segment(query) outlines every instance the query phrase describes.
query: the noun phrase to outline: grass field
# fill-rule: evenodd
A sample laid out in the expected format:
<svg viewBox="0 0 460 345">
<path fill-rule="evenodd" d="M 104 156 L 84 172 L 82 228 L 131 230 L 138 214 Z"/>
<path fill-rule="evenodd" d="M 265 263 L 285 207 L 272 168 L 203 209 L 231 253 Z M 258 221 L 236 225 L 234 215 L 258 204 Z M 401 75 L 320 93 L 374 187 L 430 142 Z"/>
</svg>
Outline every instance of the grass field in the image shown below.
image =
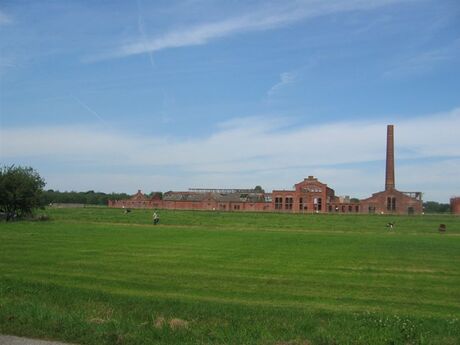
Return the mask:
<svg viewBox="0 0 460 345">
<path fill-rule="evenodd" d="M 53 220 L 46 222 L 0 223 L 0 333 L 61 340 L 82 344 L 268 344 L 460 344 L 460 217 L 438 216 L 297 215 L 172 211 L 160 211 L 161 225 L 151 226 L 151 211 L 136 210 L 125 216 L 120 209 L 87 208 L 46 210 Z M 447 234 L 436 232 L 440 223 L 447 224 Z M 390 220 L 397 224 L 391 233 L 384 227 Z"/>
</svg>

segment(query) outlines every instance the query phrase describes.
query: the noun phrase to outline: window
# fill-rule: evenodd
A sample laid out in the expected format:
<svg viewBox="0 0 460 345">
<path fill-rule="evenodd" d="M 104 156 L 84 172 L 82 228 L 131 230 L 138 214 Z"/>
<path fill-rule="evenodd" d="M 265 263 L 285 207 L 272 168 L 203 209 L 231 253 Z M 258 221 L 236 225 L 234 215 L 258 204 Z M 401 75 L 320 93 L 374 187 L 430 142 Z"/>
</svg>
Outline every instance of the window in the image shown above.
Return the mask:
<svg viewBox="0 0 460 345">
<path fill-rule="evenodd" d="M 387 200 L 387 210 L 390 211 L 395 211 L 396 209 L 396 198 L 394 197 L 388 197 Z"/>
<path fill-rule="evenodd" d="M 240 205 L 234 205 L 234 210 L 240 210 Z"/>
<path fill-rule="evenodd" d="M 303 198 L 299 198 L 299 210 L 303 210 Z"/>
<path fill-rule="evenodd" d="M 286 197 L 285 200 L 285 209 L 287 210 L 291 210 L 293 205 L 293 198 L 291 197 Z"/>
<path fill-rule="evenodd" d="M 276 197 L 275 200 L 275 209 L 282 209 L 283 199 L 282 197 Z"/>
<path fill-rule="evenodd" d="M 352 212 L 352 207 L 350 204 L 348 207 L 348 212 Z"/>
<path fill-rule="evenodd" d="M 302 191 L 306 193 L 321 193 L 322 191 L 322 189 L 317 187 L 306 187 L 308 188 L 303 188 Z"/>
<path fill-rule="evenodd" d="M 355 212 L 359 212 L 359 207 L 357 204 L 355 207 Z"/>
<path fill-rule="evenodd" d="M 343 214 L 345 211 L 345 206 L 342 205 L 341 210 Z"/>
<path fill-rule="evenodd" d="M 322 210 L 322 198 L 317 198 L 317 210 L 320 211 Z"/>
</svg>

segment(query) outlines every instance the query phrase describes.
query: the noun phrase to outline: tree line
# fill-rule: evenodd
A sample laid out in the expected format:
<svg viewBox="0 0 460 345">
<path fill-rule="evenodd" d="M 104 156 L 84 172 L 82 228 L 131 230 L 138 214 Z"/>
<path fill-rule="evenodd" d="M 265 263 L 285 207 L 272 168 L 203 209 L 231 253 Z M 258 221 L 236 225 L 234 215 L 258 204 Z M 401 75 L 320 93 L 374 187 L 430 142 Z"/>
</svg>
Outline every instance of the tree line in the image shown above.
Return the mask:
<svg viewBox="0 0 460 345">
<path fill-rule="evenodd" d="M 444 203 L 440 203 L 433 201 L 428 201 L 423 203 L 423 208 L 425 213 L 450 213 L 450 204 Z"/>
<path fill-rule="evenodd" d="M 49 205 L 53 203 L 73 203 L 77 204 L 100 205 L 107 205 L 109 200 L 119 200 L 131 198 L 129 194 L 123 193 L 110 193 L 96 192 L 92 190 L 84 192 L 68 191 L 64 191 L 62 192 L 57 190 L 49 189 L 41 193 L 40 199 L 42 205 Z"/>
<path fill-rule="evenodd" d="M 63 192 L 57 191 L 51 189 L 44 191 L 45 181 L 36 170 L 30 167 L 13 166 L 8 166 L 0 167 L 0 218 L 4 218 L 7 220 L 32 216 L 34 209 L 56 203 L 69 203 L 93 205 L 107 205 L 109 200 L 121 200 L 130 198 L 130 195 L 123 193 L 110 193 L 96 192 L 92 190 L 84 192 L 68 191 Z M 428 201 L 423 203 L 424 213 L 450 213 L 450 205 L 445 203 L 440 203 L 433 201 Z M 162 192 L 150 192 L 147 197 L 154 197 L 162 198 Z M 258 186 L 254 190 L 263 191 L 262 187 Z"/>
<path fill-rule="evenodd" d="M 56 191 L 51 189 L 44 191 L 45 184 L 44 180 L 37 171 L 30 167 L 24 167 L 12 165 L 0 167 L 0 219 L 11 220 L 33 217 L 34 210 L 55 203 L 73 203 L 95 205 L 107 205 L 109 200 L 125 199 L 130 198 L 130 195 L 123 193 L 112 193 L 108 194 L 100 192 L 89 191 L 85 192 L 64 192 Z"/>
<path fill-rule="evenodd" d="M 123 200 L 128 199 L 132 196 L 125 193 L 110 193 L 96 192 L 92 190 L 87 191 L 83 192 L 69 191 L 64 191 L 62 192 L 57 190 L 49 189 L 50 190 L 43 191 L 41 195 L 41 203 L 44 205 L 49 205 L 53 203 L 73 203 L 77 204 L 98 205 L 108 205 L 108 200 Z M 153 197 L 154 195 L 157 197 L 162 198 L 162 192 L 152 192 L 145 195 L 148 197 Z"/>
</svg>

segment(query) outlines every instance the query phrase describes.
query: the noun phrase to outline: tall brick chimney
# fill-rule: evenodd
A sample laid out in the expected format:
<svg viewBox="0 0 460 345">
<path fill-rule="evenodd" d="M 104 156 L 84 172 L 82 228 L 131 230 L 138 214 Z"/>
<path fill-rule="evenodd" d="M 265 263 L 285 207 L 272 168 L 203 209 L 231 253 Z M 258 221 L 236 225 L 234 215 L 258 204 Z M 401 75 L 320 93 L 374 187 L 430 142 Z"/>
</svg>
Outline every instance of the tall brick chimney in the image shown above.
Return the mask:
<svg viewBox="0 0 460 345">
<path fill-rule="evenodd" d="M 386 171 L 385 186 L 385 190 L 391 190 L 395 189 L 395 184 L 394 161 L 394 125 L 387 125 L 387 139 L 386 162 Z"/>
</svg>

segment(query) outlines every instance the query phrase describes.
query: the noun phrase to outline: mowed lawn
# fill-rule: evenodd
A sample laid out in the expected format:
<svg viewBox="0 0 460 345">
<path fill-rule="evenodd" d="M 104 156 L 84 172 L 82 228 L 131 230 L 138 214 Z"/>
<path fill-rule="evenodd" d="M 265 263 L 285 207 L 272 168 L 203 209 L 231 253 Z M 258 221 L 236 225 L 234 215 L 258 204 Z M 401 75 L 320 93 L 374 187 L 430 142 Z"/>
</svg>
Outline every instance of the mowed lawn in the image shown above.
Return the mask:
<svg viewBox="0 0 460 345">
<path fill-rule="evenodd" d="M 82 209 L 51 209 L 46 211 L 53 220 L 44 222 L 0 223 L 0 333 L 61 340 L 82 344 L 431 344 L 460 344 L 460 217 L 449 216 L 309 215 L 175 211 L 160 211 L 160 226 L 151 225 L 152 210 L 135 210 L 126 216 L 120 209 L 86 208 Z M 441 222 L 447 225 L 447 233 L 439 234 L 437 230 Z M 388 231 L 385 225 L 391 221 L 396 223 L 394 231 Z"/>
</svg>

